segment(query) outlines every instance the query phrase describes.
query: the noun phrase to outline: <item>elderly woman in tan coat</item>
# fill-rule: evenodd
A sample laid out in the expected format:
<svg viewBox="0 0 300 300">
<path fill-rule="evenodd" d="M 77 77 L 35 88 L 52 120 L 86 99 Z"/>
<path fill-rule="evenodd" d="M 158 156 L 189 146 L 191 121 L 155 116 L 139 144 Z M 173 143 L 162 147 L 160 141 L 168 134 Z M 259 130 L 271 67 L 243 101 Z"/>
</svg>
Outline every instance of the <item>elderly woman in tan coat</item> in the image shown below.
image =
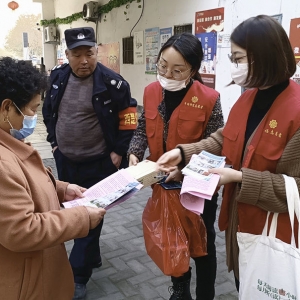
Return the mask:
<svg viewBox="0 0 300 300">
<path fill-rule="evenodd" d="M 0 299 L 11 300 L 47 300 L 71 300 L 74 292 L 73 274 L 69 264 L 64 242 L 71 239 L 83 237 L 100 222 L 105 213 L 104 209 L 85 207 L 77 207 L 60 210 L 60 203 L 82 195 L 84 189 L 76 185 L 55 180 L 52 174 L 46 170 L 38 153 L 29 145 L 24 143 L 24 139 L 33 132 L 37 117 L 36 112 L 41 100 L 40 92 L 46 88 L 46 77 L 24 61 L 18 61 L 5 57 L 0 59 L 0 229 Z"/>
</svg>

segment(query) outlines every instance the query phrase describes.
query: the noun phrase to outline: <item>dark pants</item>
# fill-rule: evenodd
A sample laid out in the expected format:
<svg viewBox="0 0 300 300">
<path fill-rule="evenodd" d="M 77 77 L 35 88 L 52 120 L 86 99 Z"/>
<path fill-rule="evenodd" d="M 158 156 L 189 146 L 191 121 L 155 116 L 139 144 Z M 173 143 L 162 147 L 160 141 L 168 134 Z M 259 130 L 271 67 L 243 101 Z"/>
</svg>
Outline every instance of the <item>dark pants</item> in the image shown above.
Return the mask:
<svg viewBox="0 0 300 300">
<path fill-rule="evenodd" d="M 207 234 L 207 251 L 208 255 L 201 257 L 193 258 L 195 262 L 196 268 L 196 300 L 213 300 L 215 295 L 215 284 L 217 265 L 216 250 L 215 243 L 215 239 L 216 235 L 214 225 L 216 219 L 216 215 L 218 194 L 215 194 L 211 200 L 205 200 L 204 213 L 201 215 L 206 226 Z"/>
<path fill-rule="evenodd" d="M 207 251 L 208 255 L 200 257 L 193 258 L 195 262 L 196 268 L 196 294 L 197 300 L 213 300 L 215 295 L 215 284 L 217 264 L 215 241 L 216 235 L 214 225 L 216 218 L 217 202 L 218 194 L 215 194 L 211 200 L 205 200 L 204 213 L 201 215 L 206 226 L 207 236 Z M 186 274 L 184 276 L 179 278 L 183 280 Z"/>
<path fill-rule="evenodd" d="M 56 163 L 58 176 L 59 180 L 65 181 L 76 184 L 86 188 L 89 188 L 103 179 L 117 171 L 117 169 L 113 164 L 109 156 L 91 161 L 85 162 L 76 162 L 69 159 L 62 154 L 59 149 L 55 149 L 54 156 Z M 101 262 L 99 242 L 100 235 L 103 224 L 103 219 L 100 224 L 95 228 L 89 231 L 88 235 L 83 238 L 74 239 L 74 244 L 69 259 L 73 272 L 75 284 L 76 283 L 86 284 L 91 276 L 93 267 Z M 121 166 L 123 168 L 123 161 Z"/>
<path fill-rule="evenodd" d="M 237 291 L 239 292 L 239 288 L 240 284 L 239 280 L 235 277 L 235 283 Z"/>
</svg>

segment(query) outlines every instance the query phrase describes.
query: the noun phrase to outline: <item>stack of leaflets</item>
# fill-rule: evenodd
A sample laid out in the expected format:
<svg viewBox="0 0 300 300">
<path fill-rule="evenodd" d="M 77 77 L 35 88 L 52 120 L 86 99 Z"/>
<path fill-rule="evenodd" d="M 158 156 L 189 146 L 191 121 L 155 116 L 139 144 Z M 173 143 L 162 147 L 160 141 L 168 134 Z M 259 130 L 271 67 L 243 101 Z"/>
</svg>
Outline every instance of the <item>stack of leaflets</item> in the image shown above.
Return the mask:
<svg viewBox="0 0 300 300">
<path fill-rule="evenodd" d="M 199 155 L 193 155 L 190 161 L 187 166 L 182 169 L 182 172 L 185 176 L 182 184 L 180 200 L 183 206 L 193 212 L 199 215 L 199 214 L 203 213 L 204 207 L 205 199 L 211 199 L 217 187 L 219 180 L 220 176 L 217 174 L 213 174 L 205 175 L 208 169 L 217 168 L 223 168 L 225 165 L 225 157 L 221 156 L 217 156 L 203 150 Z"/>
<path fill-rule="evenodd" d="M 117 172 L 104 179 L 85 191 L 83 194 L 85 198 L 78 198 L 74 200 L 62 203 L 66 209 L 67 208 L 79 206 L 88 206 L 108 209 L 128 199 L 144 186 L 138 182 L 126 169 L 122 169 Z"/>
</svg>

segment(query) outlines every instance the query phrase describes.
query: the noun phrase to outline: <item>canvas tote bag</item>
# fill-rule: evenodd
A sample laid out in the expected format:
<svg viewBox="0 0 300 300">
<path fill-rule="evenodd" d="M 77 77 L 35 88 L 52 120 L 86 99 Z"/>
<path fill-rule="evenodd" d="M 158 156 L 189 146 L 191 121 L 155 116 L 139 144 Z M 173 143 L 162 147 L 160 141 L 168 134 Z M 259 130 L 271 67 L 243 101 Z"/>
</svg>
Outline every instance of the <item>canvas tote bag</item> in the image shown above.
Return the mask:
<svg viewBox="0 0 300 300">
<path fill-rule="evenodd" d="M 289 213 L 292 229 L 292 233 L 291 244 L 288 244 L 276 238 L 277 223 L 278 213 L 273 214 L 269 235 L 267 235 L 267 226 L 270 213 L 268 213 L 265 226 L 261 235 L 255 235 L 247 233 L 238 232 L 237 237 L 239 248 L 239 260 L 240 284 L 239 299 L 246 300 L 268 300 L 272 299 L 291 300 L 300 300 L 300 252 L 299 248 L 300 240 L 300 227 L 298 231 L 298 249 L 296 246 L 294 232 L 294 218 L 295 212 L 299 223 L 300 206 L 298 189 L 294 178 L 283 175 L 284 176 Z"/>
</svg>

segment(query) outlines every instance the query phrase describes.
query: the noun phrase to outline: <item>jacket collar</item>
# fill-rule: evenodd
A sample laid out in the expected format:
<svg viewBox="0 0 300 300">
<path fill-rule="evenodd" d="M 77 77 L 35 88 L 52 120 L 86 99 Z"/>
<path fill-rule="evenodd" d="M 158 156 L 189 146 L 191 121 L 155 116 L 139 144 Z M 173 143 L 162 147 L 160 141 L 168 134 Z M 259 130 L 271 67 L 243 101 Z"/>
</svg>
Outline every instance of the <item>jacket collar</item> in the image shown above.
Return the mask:
<svg viewBox="0 0 300 300">
<path fill-rule="evenodd" d="M 97 94 L 102 93 L 102 92 L 107 90 L 107 88 L 104 82 L 103 78 L 104 74 L 103 75 L 102 65 L 99 63 L 98 62 L 95 70 L 93 74 L 93 95 Z"/>
<path fill-rule="evenodd" d="M 31 145 L 18 140 L 12 136 L 8 133 L 1 129 L 0 130 L 0 145 L 1 145 L 6 148 L 10 151 L 12 152 L 23 161 L 27 159 L 28 157 L 32 155 L 32 153 L 36 151 Z"/>
<path fill-rule="evenodd" d="M 104 75 L 103 70 L 103 66 L 99 63 L 98 62 L 95 70 L 92 76 L 93 76 L 93 95 L 101 93 L 107 90 L 107 88 L 104 82 L 103 77 Z M 68 64 L 62 71 L 60 74 L 60 81 L 64 81 L 68 78 L 71 73 L 71 68 Z"/>
</svg>

